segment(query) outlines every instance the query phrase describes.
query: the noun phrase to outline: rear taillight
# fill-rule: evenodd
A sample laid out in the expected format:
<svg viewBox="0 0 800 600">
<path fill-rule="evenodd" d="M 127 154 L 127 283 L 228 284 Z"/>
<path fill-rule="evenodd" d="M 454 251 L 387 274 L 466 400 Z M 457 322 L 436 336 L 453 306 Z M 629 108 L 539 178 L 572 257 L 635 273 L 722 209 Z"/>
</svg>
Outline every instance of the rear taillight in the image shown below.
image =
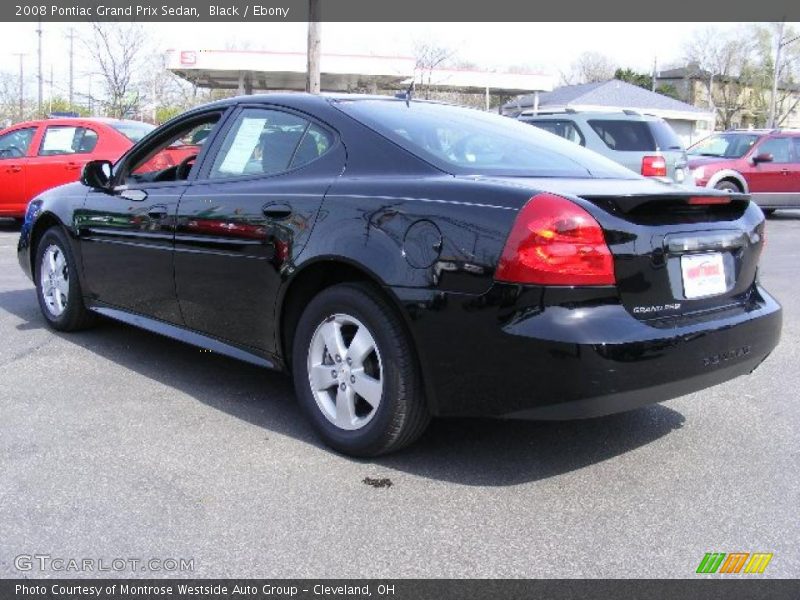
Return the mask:
<svg viewBox="0 0 800 600">
<path fill-rule="evenodd" d="M 519 213 L 508 238 L 496 271 L 495 278 L 500 281 L 527 284 L 552 285 L 614 285 L 615 281 L 612 255 L 605 241 L 603 231 L 595 219 L 583 208 L 565 198 L 547 193 L 542 193 L 532 198 Z"/>
<path fill-rule="evenodd" d="M 641 172 L 642 176 L 655 177 L 667 177 L 667 167 L 665 158 L 661 156 L 646 156 L 642 157 Z"/>
</svg>

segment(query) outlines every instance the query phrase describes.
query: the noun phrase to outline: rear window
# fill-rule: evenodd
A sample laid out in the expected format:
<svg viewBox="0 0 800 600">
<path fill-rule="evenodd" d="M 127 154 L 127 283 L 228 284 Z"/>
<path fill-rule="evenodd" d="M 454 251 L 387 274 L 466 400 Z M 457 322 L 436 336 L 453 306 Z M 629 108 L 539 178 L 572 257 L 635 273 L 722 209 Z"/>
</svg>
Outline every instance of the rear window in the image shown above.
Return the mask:
<svg viewBox="0 0 800 600">
<path fill-rule="evenodd" d="M 649 121 L 648 123 L 653 134 L 659 150 L 684 150 L 684 146 L 670 125 L 664 121 Z"/>
<path fill-rule="evenodd" d="M 403 148 L 444 171 L 456 174 L 479 174 L 509 176 L 632 178 L 631 172 L 608 159 L 515 119 L 471 109 L 433 103 L 386 100 L 342 100 L 335 103 L 338 108 Z"/>
<path fill-rule="evenodd" d="M 610 149 L 618 151 L 637 151 L 646 152 L 662 150 L 682 150 L 682 144 L 668 124 L 662 121 L 608 120 L 600 119 L 588 120 L 589 125 L 606 145 Z"/>
<path fill-rule="evenodd" d="M 155 126 L 143 122 L 129 121 L 115 121 L 108 124 L 134 143 L 138 142 L 155 128 Z"/>
</svg>

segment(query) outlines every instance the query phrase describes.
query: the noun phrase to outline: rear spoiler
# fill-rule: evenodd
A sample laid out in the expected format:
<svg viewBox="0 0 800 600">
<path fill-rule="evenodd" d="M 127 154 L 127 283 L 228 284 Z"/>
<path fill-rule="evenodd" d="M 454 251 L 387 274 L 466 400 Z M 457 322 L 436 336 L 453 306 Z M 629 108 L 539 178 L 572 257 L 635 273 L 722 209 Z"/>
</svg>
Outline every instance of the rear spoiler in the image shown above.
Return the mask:
<svg viewBox="0 0 800 600">
<path fill-rule="evenodd" d="M 668 193 L 660 194 L 610 195 L 582 195 L 581 197 L 595 204 L 606 208 L 613 212 L 620 212 L 627 214 L 645 211 L 648 212 L 652 209 L 662 211 L 671 207 L 677 209 L 685 210 L 695 208 L 724 207 L 734 209 L 743 210 L 750 201 L 750 195 L 743 193 L 732 193 L 714 190 L 688 190 L 684 193 L 672 191 Z"/>
</svg>

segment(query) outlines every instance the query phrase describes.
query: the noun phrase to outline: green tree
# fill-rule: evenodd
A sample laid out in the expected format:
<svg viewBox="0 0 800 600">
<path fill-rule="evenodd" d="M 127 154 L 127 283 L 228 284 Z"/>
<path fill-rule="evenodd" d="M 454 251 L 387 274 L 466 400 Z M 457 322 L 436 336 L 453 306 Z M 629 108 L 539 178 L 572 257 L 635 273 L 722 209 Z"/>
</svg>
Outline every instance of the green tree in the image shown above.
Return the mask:
<svg viewBox="0 0 800 600">
<path fill-rule="evenodd" d="M 618 67 L 614 73 L 614 78 L 649 90 L 652 89 L 652 76 L 648 74 L 639 73 L 629 68 L 622 69 Z"/>
<path fill-rule="evenodd" d="M 682 100 L 679 92 L 677 88 L 672 84 L 662 84 L 657 87 L 655 91 L 660 94 L 670 97 L 677 100 Z"/>
<path fill-rule="evenodd" d="M 90 116 L 87 107 L 74 104 L 70 104 L 67 99 L 58 96 L 53 98 L 47 105 L 47 109 L 50 113 L 59 112 L 65 112 L 76 113 L 82 117 Z"/>
</svg>

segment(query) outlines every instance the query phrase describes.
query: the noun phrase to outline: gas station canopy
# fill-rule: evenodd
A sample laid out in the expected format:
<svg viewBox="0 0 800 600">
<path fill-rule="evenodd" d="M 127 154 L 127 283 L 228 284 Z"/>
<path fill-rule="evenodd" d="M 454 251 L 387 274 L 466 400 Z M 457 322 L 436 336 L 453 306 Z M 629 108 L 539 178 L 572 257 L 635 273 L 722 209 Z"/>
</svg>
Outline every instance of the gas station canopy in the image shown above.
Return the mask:
<svg viewBox="0 0 800 600">
<path fill-rule="evenodd" d="M 472 93 L 496 93 L 513 95 L 552 90 L 551 76 L 540 73 L 510 73 L 457 69 L 438 69 L 415 74 L 415 60 L 409 57 L 341 54 L 322 54 L 321 59 L 321 89 L 328 92 L 373 91 L 380 89 L 402 89 L 410 85 L 412 78 L 440 91 L 454 91 Z M 216 89 L 235 89 L 244 94 L 259 90 L 304 90 L 306 78 L 306 54 L 302 52 L 285 52 L 230 50 L 180 50 L 168 50 L 166 60 L 167 68 L 177 75 L 201 87 Z"/>
</svg>

